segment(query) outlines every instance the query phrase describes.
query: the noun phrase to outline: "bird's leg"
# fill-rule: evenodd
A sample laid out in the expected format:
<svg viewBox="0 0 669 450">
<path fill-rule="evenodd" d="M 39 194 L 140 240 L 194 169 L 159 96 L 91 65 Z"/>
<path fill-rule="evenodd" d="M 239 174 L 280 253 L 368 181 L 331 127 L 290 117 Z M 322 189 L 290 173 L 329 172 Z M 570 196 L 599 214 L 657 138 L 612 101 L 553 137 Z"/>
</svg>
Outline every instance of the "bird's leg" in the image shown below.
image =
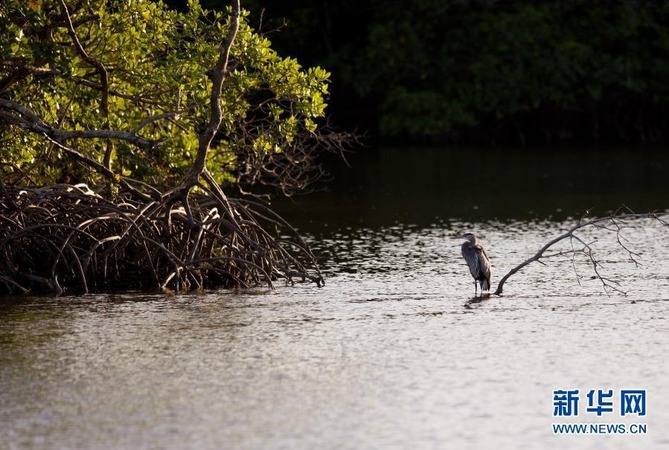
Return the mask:
<svg viewBox="0 0 669 450">
<path fill-rule="evenodd" d="M 477 297 L 478 293 L 478 289 L 477 280 L 474 281 L 475 287 L 475 297 Z"/>
</svg>

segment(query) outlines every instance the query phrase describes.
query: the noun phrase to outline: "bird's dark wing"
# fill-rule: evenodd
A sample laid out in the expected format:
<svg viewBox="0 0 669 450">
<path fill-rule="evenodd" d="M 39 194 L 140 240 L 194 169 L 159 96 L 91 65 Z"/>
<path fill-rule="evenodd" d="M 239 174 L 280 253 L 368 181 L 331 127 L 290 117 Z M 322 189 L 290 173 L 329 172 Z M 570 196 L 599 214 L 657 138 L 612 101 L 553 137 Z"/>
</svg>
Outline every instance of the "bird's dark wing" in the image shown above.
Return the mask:
<svg viewBox="0 0 669 450">
<path fill-rule="evenodd" d="M 484 248 L 480 245 L 476 245 L 477 254 L 478 258 L 479 274 L 478 279 L 485 279 L 487 287 L 482 284 L 482 289 L 489 290 L 490 286 L 491 272 L 491 267 L 489 259 L 487 254 Z"/>
</svg>

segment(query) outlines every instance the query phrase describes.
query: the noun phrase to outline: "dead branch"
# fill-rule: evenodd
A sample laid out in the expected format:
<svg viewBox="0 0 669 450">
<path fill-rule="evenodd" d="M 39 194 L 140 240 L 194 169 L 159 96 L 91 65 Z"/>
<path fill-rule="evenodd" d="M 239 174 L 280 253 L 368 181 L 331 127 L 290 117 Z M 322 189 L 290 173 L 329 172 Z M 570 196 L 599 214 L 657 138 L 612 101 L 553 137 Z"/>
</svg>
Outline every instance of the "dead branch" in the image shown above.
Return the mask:
<svg viewBox="0 0 669 450">
<path fill-rule="evenodd" d="M 586 227 L 594 227 L 600 230 L 615 233 L 617 242 L 620 247 L 635 265 L 639 264 L 638 258 L 639 254 L 630 249 L 622 233 L 626 221 L 652 218 L 668 228 L 669 224 L 663 218 L 669 215 L 669 213 L 658 215 L 654 213 L 634 213 L 630 212 L 622 213 L 617 212 L 609 216 L 580 221 L 562 234 L 551 240 L 542 247 L 531 257 L 514 267 L 501 278 L 495 291 L 494 295 L 501 295 L 506 281 L 512 276 L 533 262 L 544 264 L 542 260 L 550 257 L 572 255 L 572 266 L 576 272 L 575 261 L 576 255 L 584 255 L 591 264 L 594 275 L 602 284 L 603 289 L 607 294 L 611 291 L 625 294 L 616 281 L 605 276 L 601 271 L 601 262 L 595 258 L 593 246 L 594 242 L 587 242 L 575 232 Z M 552 253 L 545 253 L 554 245 L 566 239 L 570 239 L 571 250 Z"/>
<path fill-rule="evenodd" d="M 328 181 L 329 174 L 319 162 L 318 158 L 324 153 L 330 153 L 344 157 L 351 147 L 359 144 L 359 139 L 354 133 L 340 132 L 336 131 L 326 124 L 319 128 L 316 132 L 304 131 L 295 135 L 291 143 L 286 141 L 280 143 L 282 151 L 259 152 L 252 149 L 252 143 L 255 138 L 254 133 L 244 132 L 245 144 L 235 149 L 238 160 L 238 166 L 243 169 L 237 172 L 237 186 L 242 190 L 260 186 L 279 190 L 284 196 L 290 196 L 298 192 L 308 192 L 317 182 Z M 264 124 L 259 124 L 258 129 L 263 129 Z"/>
</svg>

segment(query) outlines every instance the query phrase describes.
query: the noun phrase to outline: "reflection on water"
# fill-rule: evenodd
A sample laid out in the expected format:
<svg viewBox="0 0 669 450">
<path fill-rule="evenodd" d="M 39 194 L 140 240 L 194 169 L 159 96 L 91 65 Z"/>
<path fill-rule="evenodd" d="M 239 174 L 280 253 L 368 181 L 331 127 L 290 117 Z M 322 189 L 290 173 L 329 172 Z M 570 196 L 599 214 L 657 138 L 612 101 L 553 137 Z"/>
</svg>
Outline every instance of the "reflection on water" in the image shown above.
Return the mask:
<svg viewBox="0 0 669 450">
<path fill-rule="evenodd" d="M 381 164 L 347 186 L 338 186 L 338 195 L 284 205 L 286 215 L 305 232 L 322 260 L 327 278 L 325 287 L 304 286 L 173 296 L 140 294 L 0 299 L 0 449 L 98 448 L 299 449 L 513 448 L 522 449 L 666 448 L 669 444 L 669 363 L 665 355 L 669 340 L 669 230 L 652 221 L 638 221 L 623 233 L 642 263 L 638 268 L 606 233 L 585 230 L 583 238 L 594 243 L 603 274 L 619 282 L 628 295 L 604 292 L 587 259 L 566 256 L 531 265 L 507 281 L 504 297 L 474 298 L 473 283 L 459 252 L 459 243 L 446 238 L 464 230 L 475 230 L 491 257 L 494 287 L 500 276 L 571 225 L 580 207 L 603 192 L 576 194 L 585 187 L 593 167 L 574 166 L 567 176 L 575 190 L 563 196 L 564 188 L 523 190 L 523 184 L 535 186 L 541 181 L 536 166 L 523 173 L 493 156 L 477 159 L 489 174 L 478 180 L 491 191 L 473 191 L 464 183 L 472 177 L 461 172 L 457 182 L 448 178 L 463 170 L 461 154 L 429 162 L 422 177 L 433 194 L 421 189 L 415 163 L 406 160 L 407 177 Z M 586 413 L 562 422 L 552 416 L 554 389 L 628 389 L 647 389 L 649 410 L 645 417 L 598 416 Z M 551 423 L 646 423 L 648 435 L 554 436 Z M 668 192 L 654 174 L 662 168 L 653 164 L 629 169 L 630 184 L 645 170 L 651 175 L 639 188 L 646 203 Z M 615 208 L 623 197 L 638 198 L 617 184 L 603 208 Z M 608 183 L 608 175 L 593 175 L 599 183 Z M 363 177 L 369 189 L 356 191 Z M 558 173 L 567 169 L 555 158 Z M 556 221 L 557 207 L 564 216 Z"/>
<path fill-rule="evenodd" d="M 669 340 L 669 291 L 666 230 L 652 223 L 641 223 L 626 235 L 645 259 L 659 263 L 638 268 L 616 255 L 614 243 L 603 238 L 599 247 L 607 273 L 621 280 L 629 295 L 604 295 L 598 282 L 587 277 L 587 263 L 576 267 L 584 276 L 578 285 L 570 261 L 553 260 L 546 266 L 532 266 L 509 280 L 504 297 L 473 299 L 473 287 L 456 242 L 445 238 L 456 230 L 476 228 L 491 256 L 495 279 L 568 224 L 547 222 L 494 224 L 457 223 L 450 227 L 393 227 L 342 231 L 315 243 L 326 259 L 328 283 L 321 289 L 305 285 L 268 291 L 225 292 L 171 297 L 136 295 L 25 299 L 4 303 L 0 311 L 1 421 L 0 441 L 8 448 L 208 448 L 212 449 L 321 448 L 343 449 L 380 448 L 660 448 L 668 445 L 669 395 L 666 350 Z M 610 389 L 639 388 L 648 390 L 649 413 L 640 419 L 581 416 L 580 422 L 646 423 L 650 432 L 643 436 L 553 436 L 553 389 Z"/>
<path fill-rule="evenodd" d="M 339 228 L 364 226 L 371 227 L 385 226 L 394 223 L 426 226 L 438 221 L 447 222 L 455 218 L 475 222 L 495 220 L 562 220 L 583 215 L 589 209 L 593 215 L 604 215 L 625 205 L 637 212 L 669 210 L 669 150 L 651 152 L 647 149 L 586 151 L 563 149 L 539 149 L 534 151 L 507 149 L 384 148 L 364 150 L 352 157 L 352 167 L 334 168 L 335 181 L 327 186 L 330 191 L 296 199 L 291 202 L 278 202 L 278 206 L 287 216 L 315 233 L 329 227 Z"/>
</svg>

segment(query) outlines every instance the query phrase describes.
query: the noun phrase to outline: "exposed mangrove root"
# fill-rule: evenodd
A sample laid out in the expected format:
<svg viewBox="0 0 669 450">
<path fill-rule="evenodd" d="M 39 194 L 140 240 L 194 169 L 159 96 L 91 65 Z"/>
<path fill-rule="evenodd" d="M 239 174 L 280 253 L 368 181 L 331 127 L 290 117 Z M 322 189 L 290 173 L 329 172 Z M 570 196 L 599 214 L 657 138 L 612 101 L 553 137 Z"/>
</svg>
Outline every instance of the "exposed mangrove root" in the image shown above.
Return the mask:
<svg viewBox="0 0 669 450">
<path fill-rule="evenodd" d="M 159 200 L 148 200 L 134 196 L 119 195 L 115 201 L 108 200 L 82 184 L 31 188 L 0 185 L 0 294 L 36 292 L 65 293 L 83 293 L 106 290 L 133 289 L 161 289 L 175 291 L 222 287 L 245 287 L 264 284 L 271 286 L 279 279 L 291 283 L 296 280 L 323 283 L 315 258 L 297 232 L 268 208 L 256 202 L 230 199 L 205 190 L 203 194 L 195 194 L 185 189 L 166 194 Z"/>
</svg>

